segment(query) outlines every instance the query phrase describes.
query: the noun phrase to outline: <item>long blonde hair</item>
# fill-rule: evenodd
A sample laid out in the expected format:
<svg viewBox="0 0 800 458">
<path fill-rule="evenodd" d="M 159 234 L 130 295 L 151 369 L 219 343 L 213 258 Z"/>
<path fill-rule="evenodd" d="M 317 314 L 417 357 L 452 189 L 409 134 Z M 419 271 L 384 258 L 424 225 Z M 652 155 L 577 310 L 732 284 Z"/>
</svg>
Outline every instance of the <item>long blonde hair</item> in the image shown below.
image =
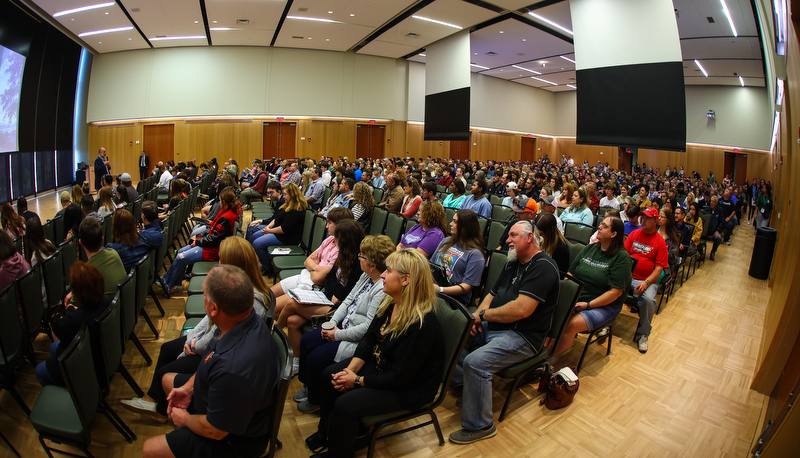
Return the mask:
<svg viewBox="0 0 800 458">
<path fill-rule="evenodd" d="M 290 211 L 305 211 L 308 207 L 307 201 L 296 184 L 290 183 L 283 187 L 290 199 L 281 206 L 281 209 L 287 212 Z"/>
<path fill-rule="evenodd" d="M 227 264 L 239 267 L 245 272 L 252 283 L 255 290 L 259 291 L 268 298 L 270 297 L 269 290 L 260 271 L 260 264 L 254 249 L 252 245 L 243 238 L 233 236 L 224 238 L 221 244 L 219 254 L 221 264 Z"/>
<path fill-rule="evenodd" d="M 396 304 L 397 314 L 390 324 L 385 328 L 384 332 L 394 338 L 404 333 L 417 322 L 421 328 L 426 314 L 434 310 L 438 303 L 432 275 L 427 261 L 424 256 L 415 249 L 405 249 L 394 252 L 386 258 L 386 267 L 397 271 L 398 276 L 409 275 L 409 284 L 402 290 L 400 303 Z M 377 316 L 383 316 L 394 301 L 392 297 L 387 295 L 378 308 Z"/>
</svg>

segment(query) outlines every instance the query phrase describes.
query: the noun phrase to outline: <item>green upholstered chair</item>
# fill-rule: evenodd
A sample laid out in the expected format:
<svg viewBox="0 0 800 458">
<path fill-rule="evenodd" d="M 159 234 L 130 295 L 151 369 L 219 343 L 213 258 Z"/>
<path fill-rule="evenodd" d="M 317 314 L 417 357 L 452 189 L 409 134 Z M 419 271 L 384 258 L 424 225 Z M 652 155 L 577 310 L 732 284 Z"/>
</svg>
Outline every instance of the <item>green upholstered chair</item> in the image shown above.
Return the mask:
<svg viewBox="0 0 800 458">
<path fill-rule="evenodd" d="M 15 370 L 24 355 L 23 338 L 23 333 L 18 314 L 17 303 L 14 284 L 7 286 L 0 294 L 0 388 L 8 391 L 26 414 L 30 415 L 30 410 L 15 388 L 16 375 Z"/>
</svg>

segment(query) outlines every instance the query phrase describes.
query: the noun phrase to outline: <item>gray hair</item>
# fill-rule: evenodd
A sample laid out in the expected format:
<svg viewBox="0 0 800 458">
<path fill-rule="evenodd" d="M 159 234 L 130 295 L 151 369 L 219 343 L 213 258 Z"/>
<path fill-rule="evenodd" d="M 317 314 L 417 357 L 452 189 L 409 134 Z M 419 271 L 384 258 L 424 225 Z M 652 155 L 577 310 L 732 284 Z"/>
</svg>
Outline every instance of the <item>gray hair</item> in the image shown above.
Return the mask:
<svg viewBox="0 0 800 458">
<path fill-rule="evenodd" d="M 542 239 L 540 235 L 538 230 L 532 220 L 520 220 L 514 225 L 519 224 L 523 235 L 527 236 L 527 234 L 533 233 L 533 242 L 535 246 L 540 247 L 541 241 Z"/>
</svg>

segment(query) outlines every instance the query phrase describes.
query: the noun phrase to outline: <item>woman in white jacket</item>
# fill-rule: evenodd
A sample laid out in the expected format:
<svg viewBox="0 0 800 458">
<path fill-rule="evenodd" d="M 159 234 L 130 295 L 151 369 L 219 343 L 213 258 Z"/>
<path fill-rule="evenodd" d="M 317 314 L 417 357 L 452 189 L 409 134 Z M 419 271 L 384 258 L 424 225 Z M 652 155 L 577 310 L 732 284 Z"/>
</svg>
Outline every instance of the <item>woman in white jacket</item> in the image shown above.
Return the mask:
<svg viewBox="0 0 800 458">
<path fill-rule="evenodd" d="M 314 329 L 303 336 L 300 345 L 300 354 L 299 379 L 304 385 L 303 389 L 292 398 L 299 403 L 298 410 L 305 413 L 311 413 L 319 410 L 320 396 L 320 373 L 328 366 L 352 356 L 371 323 L 378 307 L 384 298 L 382 274 L 386 270 L 385 260 L 396 249 L 390 238 L 384 235 L 365 237 L 360 245 L 360 252 L 358 256 L 363 273 L 354 287 L 337 309 L 330 321 L 335 325 L 332 330 Z"/>
</svg>

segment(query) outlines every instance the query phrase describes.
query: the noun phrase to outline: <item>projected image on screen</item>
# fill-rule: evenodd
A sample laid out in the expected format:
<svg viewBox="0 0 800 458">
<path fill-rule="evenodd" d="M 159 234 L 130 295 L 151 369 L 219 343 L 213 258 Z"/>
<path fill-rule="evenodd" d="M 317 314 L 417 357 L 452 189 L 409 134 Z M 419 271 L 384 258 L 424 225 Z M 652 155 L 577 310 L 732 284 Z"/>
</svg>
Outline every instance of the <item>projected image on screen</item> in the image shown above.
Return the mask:
<svg viewBox="0 0 800 458">
<path fill-rule="evenodd" d="M 20 94 L 25 57 L 0 45 L 0 152 L 17 151 L 17 134 Z"/>
</svg>

